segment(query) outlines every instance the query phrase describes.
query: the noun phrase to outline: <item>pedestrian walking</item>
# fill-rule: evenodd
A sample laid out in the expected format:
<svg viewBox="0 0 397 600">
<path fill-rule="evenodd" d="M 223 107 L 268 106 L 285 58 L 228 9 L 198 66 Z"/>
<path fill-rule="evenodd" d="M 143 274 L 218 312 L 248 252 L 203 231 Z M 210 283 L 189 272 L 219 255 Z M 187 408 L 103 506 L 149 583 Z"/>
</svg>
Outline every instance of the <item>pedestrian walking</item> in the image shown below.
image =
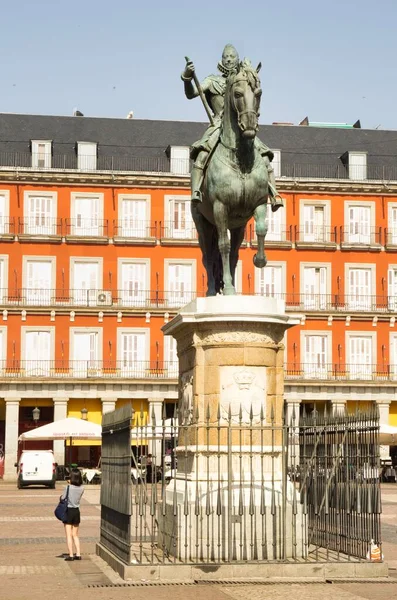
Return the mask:
<svg viewBox="0 0 397 600">
<path fill-rule="evenodd" d="M 61 499 L 66 498 L 67 493 L 67 489 L 69 486 L 68 497 L 68 507 L 66 516 L 64 523 L 67 546 L 69 554 L 65 559 L 66 561 L 81 560 L 81 553 L 79 536 L 80 514 L 80 503 L 84 490 L 81 472 L 77 469 L 73 469 L 70 476 L 70 482 L 61 496 Z M 75 555 L 73 552 L 73 545 L 75 549 Z"/>
</svg>

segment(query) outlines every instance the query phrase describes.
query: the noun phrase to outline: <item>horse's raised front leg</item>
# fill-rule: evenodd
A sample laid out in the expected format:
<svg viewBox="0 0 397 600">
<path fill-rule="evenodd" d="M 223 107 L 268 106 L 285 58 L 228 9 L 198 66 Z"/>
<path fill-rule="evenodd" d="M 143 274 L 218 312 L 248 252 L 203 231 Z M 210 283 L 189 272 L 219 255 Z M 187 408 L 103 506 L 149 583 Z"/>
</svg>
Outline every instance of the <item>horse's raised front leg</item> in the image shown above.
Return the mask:
<svg viewBox="0 0 397 600">
<path fill-rule="evenodd" d="M 262 204 L 255 209 L 254 214 L 256 232 L 258 243 L 258 248 L 257 252 L 254 256 L 253 260 L 254 264 L 257 268 L 263 268 L 267 263 L 267 259 L 265 253 L 265 246 L 264 242 L 267 231 L 267 204 Z"/>
<path fill-rule="evenodd" d="M 218 245 L 222 260 L 223 274 L 223 295 L 232 295 L 237 293 L 233 285 L 230 267 L 230 253 L 231 243 L 228 235 L 227 222 L 228 217 L 226 208 L 220 201 L 215 200 L 213 207 L 214 220 L 218 231 Z"/>
</svg>

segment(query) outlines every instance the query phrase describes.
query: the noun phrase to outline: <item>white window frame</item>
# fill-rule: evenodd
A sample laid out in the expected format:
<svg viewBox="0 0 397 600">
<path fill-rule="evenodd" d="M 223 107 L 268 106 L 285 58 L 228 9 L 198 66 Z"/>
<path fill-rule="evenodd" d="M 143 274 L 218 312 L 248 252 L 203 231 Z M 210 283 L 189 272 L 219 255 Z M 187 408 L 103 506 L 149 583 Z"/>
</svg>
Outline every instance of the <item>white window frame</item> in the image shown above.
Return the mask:
<svg viewBox="0 0 397 600">
<path fill-rule="evenodd" d="M 190 146 L 170 146 L 170 172 L 175 175 L 179 175 L 184 176 L 189 175 L 190 169 Z M 178 156 L 178 154 L 182 155 L 184 156 Z"/>
<path fill-rule="evenodd" d="M 97 168 L 97 152 L 98 146 L 97 142 L 79 141 L 77 143 L 77 163 L 78 161 L 77 169 L 85 171 L 95 171 Z M 89 148 L 96 151 L 91 154 L 90 155 L 83 151 Z"/>
<path fill-rule="evenodd" d="M 260 269 L 255 268 L 254 273 L 255 283 L 254 281 L 255 289 L 255 294 L 261 295 L 261 274 L 264 270 L 272 267 L 280 269 L 281 273 L 281 283 L 282 289 L 273 296 L 268 296 L 277 298 L 284 299 L 285 292 L 286 288 L 286 261 L 268 261 L 267 265 Z"/>
<path fill-rule="evenodd" d="M 348 375 L 350 379 L 372 379 L 371 366 L 377 364 L 377 337 L 376 332 L 362 331 L 345 332 L 345 340 L 346 356 L 347 370 L 349 369 Z M 365 364 L 355 363 L 353 365 L 350 353 L 350 342 L 352 338 L 367 338 L 371 339 L 371 360 L 369 369 Z"/>
<path fill-rule="evenodd" d="M 397 379 L 397 333 L 389 333 L 389 352 L 390 368 L 390 372 L 393 378 L 393 379 Z"/>
<path fill-rule="evenodd" d="M 98 267 L 98 290 L 89 290 L 88 295 L 88 306 L 98 306 L 97 301 L 97 294 L 103 293 L 104 289 L 103 264 L 103 257 L 95 257 L 83 256 L 75 257 L 70 257 L 70 283 L 69 288 L 70 294 L 73 298 L 74 304 L 87 306 L 87 297 L 83 298 L 82 295 L 82 290 L 78 290 L 74 288 L 75 268 L 76 263 L 85 263 L 96 264 Z"/>
<path fill-rule="evenodd" d="M 281 150 L 272 150 L 272 151 L 274 155 L 273 159 L 271 163 L 274 171 L 274 176 L 277 178 L 281 177 Z"/>
<path fill-rule="evenodd" d="M 7 338 L 8 328 L 5 326 L 0 326 L 0 331 L 2 334 L 2 342 L 0 346 L 1 348 L 0 368 L 0 372 L 1 372 L 6 369 L 5 368 L 7 364 Z"/>
<path fill-rule="evenodd" d="M 314 310 L 325 310 L 327 307 L 327 301 L 331 291 L 332 263 L 314 262 L 300 262 L 300 296 L 302 299 L 302 304 L 304 308 Z M 305 293 L 305 268 L 319 269 L 323 268 L 326 270 L 325 279 L 325 293 L 320 292 L 312 298 Z"/>
<path fill-rule="evenodd" d="M 387 291 L 388 309 L 392 311 L 397 311 L 397 264 L 388 264 Z M 390 274 L 394 272 L 394 277 Z M 392 278 L 395 281 L 391 281 Z"/>
<path fill-rule="evenodd" d="M 9 233 L 10 225 L 9 213 L 10 201 L 10 190 L 0 190 L 0 197 L 4 198 L 4 214 L 2 217 L 0 213 L 0 235 L 3 234 Z"/>
<path fill-rule="evenodd" d="M 309 331 L 301 331 L 300 334 L 301 361 L 304 373 L 311 378 L 326 379 L 328 375 L 329 365 L 332 364 L 332 332 L 325 330 L 313 330 Z M 322 337 L 326 339 L 325 344 L 326 359 L 323 365 L 315 365 L 308 362 L 306 358 L 306 338 L 310 338 L 313 337 Z"/>
<path fill-rule="evenodd" d="M 51 371 L 51 363 L 53 363 L 55 358 L 55 327 L 53 326 L 46 327 L 26 326 L 21 326 L 21 349 L 22 365 L 25 369 L 26 373 L 32 376 L 50 375 Z M 49 365 L 43 364 L 42 366 L 40 358 L 39 360 L 32 358 L 26 358 L 26 336 L 27 332 L 44 332 L 50 334 L 50 354 Z"/>
<path fill-rule="evenodd" d="M 22 258 L 22 280 L 24 291 L 23 295 L 27 303 L 37 306 L 44 305 L 49 305 L 53 303 L 52 293 L 56 296 L 55 288 L 56 288 L 56 256 L 40 255 L 24 255 Z M 49 289 L 28 289 L 28 262 L 41 263 L 51 263 L 51 280 Z"/>
<path fill-rule="evenodd" d="M 368 153 L 364 152 L 348 151 L 348 159 L 349 179 L 360 181 L 367 179 L 367 159 Z M 366 158 L 362 165 L 355 161 L 357 156 Z"/>
<path fill-rule="evenodd" d="M 151 194 L 134 194 L 120 193 L 118 196 L 118 237 L 124 237 L 145 238 L 152 237 L 150 229 L 151 217 Z M 136 229 L 136 235 L 126 235 L 123 231 L 122 217 L 123 213 L 123 201 L 140 201 L 145 202 L 146 208 L 145 207 L 146 215 L 145 222 L 131 229 Z"/>
<path fill-rule="evenodd" d="M 57 210 L 58 196 L 57 192 L 51 192 L 39 190 L 28 190 L 24 192 L 24 220 L 25 224 L 24 229 L 24 233 L 31 235 L 57 235 Z M 49 198 L 51 201 L 51 214 L 47 217 L 49 220 L 49 225 L 40 226 L 39 231 L 35 231 L 36 226 L 31 223 L 35 215 L 31 215 L 29 210 L 30 200 L 37 197 Z"/>
<path fill-rule="evenodd" d="M 148 258 L 131 258 L 119 257 L 117 260 L 117 285 L 121 306 L 131 307 L 132 306 L 145 307 L 149 304 L 151 287 L 150 288 L 151 272 L 151 260 Z M 122 269 L 124 264 L 136 264 L 145 265 L 145 281 L 141 284 L 139 289 L 133 299 L 126 298 L 126 290 L 123 289 L 122 284 Z"/>
<path fill-rule="evenodd" d="M 374 201 L 362 201 L 346 200 L 344 206 L 344 220 L 345 224 L 344 229 L 346 233 L 345 238 L 346 243 L 361 243 L 366 245 L 373 243 L 373 233 L 376 222 L 376 207 Z M 349 208 L 359 208 L 361 207 L 366 208 L 370 208 L 370 214 L 369 233 L 368 240 L 365 239 L 366 233 L 350 234 L 350 227 Z M 358 235 L 362 240 L 356 241 L 353 239 L 354 235 Z"/>
<path fill-rule="evenodd" d="M 164 363 L 168 365 L 168 376 L 173 377 L 178 377 L 179 371 L 179 360 L 177 356 L 177 343 L 174 337 L 169 335 L 165 335 L 163 339 L 164 343 L 163 344 L 163 359 Z M 171 352 L 173 345 L 175 349 L 175 361 L 170 360 L 172 357 Z"/>
<path fill-rule="evenodd" d="M 286 237 L 286 221 L 285 210 L 279 210 L 274 213 L 271 209 L 271 205 L 269 202 L 267 205 L 266 222 L 267 220 L 267 232 L 266 236 L 265 241 L 284 241 Z M 257 241 L 257 237 L 255 223 L 254 226 L 254 240 Z M 274 226 L 278 224 L 278 227 Z"/>
<path fill-rule="evenodd" d="M 300 240 L 310 242 L 329 242 L 330 240 L 331 209 L 331 200 L 304 199 L 300 199 L 300 229 L 301 233 Z M 322 235 L 315 232 L 311 235 L 305 233 L 305 207 L 307 206 L 319 207 L 323 208 L 324 214 L 324 231 Z"/>
<path fill-rule="evenodd" d="M 391 201 L 388 205 L 388 231 L 387 242 L 388 244 L 397 245 L 397 203 Z M 393 223 L 392 214 L 394 210 L 396 213 L 396 218 L 395 223 Z"/>
<path fill-rule="evenodd" d="M 43 169 L 47 169 L 51 168 L 52 164 L 52 140 L 32 140 L 31 142 L 32 164 L 32 168 Z M 39 148 L 41 145 L 45 145 L 44 164 L 39 166 L 40 155 Z"/>
<path fill-rule="evenodd" d="M 99 376 L 102 374 L 103 356 L 103 328 L 85 327 L 71 327 L 69 330 L 69 358 L 71 366 L 71 369 L 76 376 L 80 377 L 91 376 L 89 375 Z M 97 334 L 97 357 L 95 360 L 96 364 L 93 366 L 89 366 L 86 370 L 84 365 L 75 365 L 74 353 L 75 343 L 74 334 L 85 333 L 89 334 L 93 333 Z M 89 359 L 85 362 L 89 363 Z"/>
<path fill-rule="evenodd" d="M 240 258 L 237 262 L 235 273 L 235 285 L 236 293 L 238 294 L 242 294 L 243 292 L 242 284 L 243 266 L 243 262 Z"/>
<path fill-rule="evenodd" d="M 198 238 L 194 222 L 190 210 L 191 195 L 173 194 L 173 195 L 164 195 L 164 212 L 167 231 L 164 237 L 179 239 L 187 239 L 189 240 Z M 187 227 L 183 228 L 176 228 L 174 221 L 174 201 L 189 203 L 185 210 L 187 215 L 189 215 L 186 220 L 187 222 Z"/>
<path fill-rule="evenodd" d="M 376 264 L 372 263 L 345 263 L 345 303 L 349 310 L 361 311 L 369 311 L 373 309 L 372 302 L 372 297 L 376 297 Z M 361 297 L 355 298 L 353 294 L 350 294 L 350 272 L 352 269 L 357 270 L 370 270 L 370 295 L 365 294 Z M 376 299 L 375 301 L 375 307 L 376 305 Z"/>
<path fill-rule="evenodd" d="M 72 222 L 71 235 L 76 235 L 84 237 L 102 236 L 104 233 L 103 229 L 104 227 L 104 193 L 100 192 L 97 193 L 80 191 L 80 192 L 71 192 L 71 214 Z M 83 231 L 79 233 L 76 223 L 77 218 L 76 213 L 76 201 L 81 199 L 94 200 L 98 201 L 97 225 L 86 226 L 89 230 L 91 226 L 93 229 L 97 228 L 97 232 L 91 233 L 84 233 L 84 227 L 80 227 Z"/>
<path fill-rule="evenodd" d="M 8 298 L 8 294 L 9 284 L 8 286 L 9 278 L 9 255 L 0 255 L 0 261 L 3 265 L 3 269 L 4 285 L 1 289 L 1 301 L 3 304 L 7 304 L 9 302 Z"/>
<path fill-rule="evenodd" d="M 122 373 L 126 376 L 133 377 L 144 377 L 146 373 L 146 369 L 150 369 L 150 328 L 126 327 L 117 327 L 117 364 Z M 122 338 L 123 334 L 139 334 L 145 336 L 145 355 L 137 365 L 129 367 L 123 367 L 122 362 L 123 362 L 122 353 Z"/>
<path fill-rule="evenodd" d="M 180 259 L 175 258 L 171 259 L 164 259 L 164 277 L 165 295 L 167 296 L 166 301 L 169 306 L 180 306 L 181 304 L 177 301 L 173 300 L 170 296 L 169 275 L 169 267 L 172 265 L 188 265 L 192 267 L 191 274 L 191 290 L 188 294 L 187 302 L 182 302 L 182 305 L 190 302 L 197 292 L 197 266 L 196 259 Z"/>
</svg>

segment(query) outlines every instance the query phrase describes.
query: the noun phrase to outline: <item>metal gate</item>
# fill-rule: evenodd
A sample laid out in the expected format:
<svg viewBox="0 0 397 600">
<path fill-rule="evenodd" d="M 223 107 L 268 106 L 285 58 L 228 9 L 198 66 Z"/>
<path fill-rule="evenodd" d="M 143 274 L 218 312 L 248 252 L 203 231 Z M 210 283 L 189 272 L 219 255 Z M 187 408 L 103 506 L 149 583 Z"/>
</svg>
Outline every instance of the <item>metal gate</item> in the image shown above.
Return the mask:
<svg viewBox="0 0 397 600">
<path fill-rule="evenodd" d="M 291 468 L 291 481 L 299 483 L 301 505 L 308 522 L 308 549 L 318 560 L 321 556 L 328 558 L 334 552 L 339 559 L 341 554 L 366 559 L 371 540 L 379 546 L 381 542 L 380 521 L 381 506 L 380 485 L 379 423 L 378 410 L 374 409 L 368 412 L 349 415 L 328 416 L 327 412 L 320 414 L 316 411 L 309 415 L 303 414 L 299 421 L 299 459 L 293 454 L 290 461 L 293 467 L 299 463 L 299 469 Z M 290 431 L 297 431 L 293 426 Z"/>
</svg>

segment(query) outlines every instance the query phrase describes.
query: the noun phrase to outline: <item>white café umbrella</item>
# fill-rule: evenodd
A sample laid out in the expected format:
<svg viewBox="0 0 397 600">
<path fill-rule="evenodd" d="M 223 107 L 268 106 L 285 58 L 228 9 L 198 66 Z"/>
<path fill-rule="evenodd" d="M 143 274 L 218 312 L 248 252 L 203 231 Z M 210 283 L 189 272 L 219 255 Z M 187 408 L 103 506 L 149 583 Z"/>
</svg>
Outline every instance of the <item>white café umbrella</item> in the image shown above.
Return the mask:
<svg viewBox="0 0 397 600">
<path fill-rule="evenodd" d="M 86 420 L 71 417 L 52 422 L 24 433 L 19 436 L 19 441 L 30 440 L 70 440 L 70 453 L 73 439 L 84 440 L 101 440 L 102 434 L 102 426 Z"/>
<path fill-rule="evenodd" d="M 379 444 L 384 445 L 397 445 L 397 427 L 385 424 L 380 424 L 379 435 Z"/>
</svg>

